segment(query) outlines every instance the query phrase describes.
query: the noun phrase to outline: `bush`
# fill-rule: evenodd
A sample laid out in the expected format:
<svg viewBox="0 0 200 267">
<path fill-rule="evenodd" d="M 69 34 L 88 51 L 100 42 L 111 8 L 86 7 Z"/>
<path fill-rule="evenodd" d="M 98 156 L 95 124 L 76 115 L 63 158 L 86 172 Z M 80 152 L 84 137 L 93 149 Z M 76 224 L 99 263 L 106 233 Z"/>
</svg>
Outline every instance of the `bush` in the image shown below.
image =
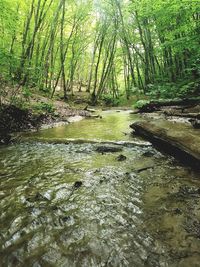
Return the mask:
<svg viewBox="0 0 200 267">
<path fill-rule="evenodd" d="M 52 103 L 48 103 L 42 102 L 37 104 L 34 106 L 34 110 L 35 109 L 38 111 L 42 111 L 50 113 L 52 113 L 56 110 L 55 109 Z"/>
<path fill-rule="evenodd" d="M 24 87 L 22 89 L 22 94 L 26 101 L 29 101 L 32 94 L 31 93 L 29 89 L 30 88 Z"/>
<path fill-rule="evenodd" d="M 176 84 L 171 83 L 164 83 L 166 84 L 162 84 L 148 85 L 147 92 L 148 90 L 147 94 L 150 98 L 154 99 L 158 99 L 162 98 L 164 99 L 173 98 L 177 96 L 178 89 Z"/>
<path fill-rule="evenodd" d="M 147 104 L 151 103 L 150 102 L 149 100 L 141 100 L 137 101 L 134 105 L 133 104 L 134 108 L 138 108 L 139 109 L 146 105 Z"/>
<path fill-rule="evenodd" d="M 120 102 L 120 100 L 115 98 L 114 99 L 112 95 L 105 94 L 107 95 L 102 95 L 101 99 L 104 101 L 106 106 L 118 106 Z"/>
<path fill-rule="evenodd" d="M 26 109 L 26 104 L 24 100 L 21 96 L 12 96 L 10 99 L 10 105 L 16 106 L 18 108 L 22 109 Z"/>
<path fill-rule="evenodd" d="M 194 82 L 192 82 L 185 84 L 181 86 L 178 93 L 178 97 L 181 97 L 196 96 L 200 94 L 200 89 L 199 91 L 200 86 L 200 82 L 198 81 Z"/>
<path fill-rule="evenodd" d="M 159 85 L 154 85 L 150 87 L 152 88 L 148 91 L 147 95 L 152 99 L 167 99 L 182 98 L 194 95 L 196 95 L 198 86 L 199 86 L 198 82 L 186 82 L 177 84 L 171 83 L 167 83 Z"/>
</svg>

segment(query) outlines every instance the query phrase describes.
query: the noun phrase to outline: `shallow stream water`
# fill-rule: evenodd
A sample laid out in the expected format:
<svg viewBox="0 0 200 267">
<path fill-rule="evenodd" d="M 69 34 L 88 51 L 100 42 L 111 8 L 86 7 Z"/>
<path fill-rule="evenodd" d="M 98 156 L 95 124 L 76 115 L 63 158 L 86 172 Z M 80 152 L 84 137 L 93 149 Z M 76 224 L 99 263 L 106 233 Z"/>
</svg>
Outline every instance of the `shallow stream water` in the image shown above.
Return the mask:
<svg viewBox="0 0 200 267">
<path fill-rule="evenodd" d="M 53 266 L 64 267 L 82 266 L 86 267 L 121 266 L 139 267 L 144 266 L 174 266 L 187 267 L 200 266 L 200 174 L 188 168 L 183 166 L 172 158 L 160 153 L 151 146 L 122 146 L 122 151 L 114 153 L 98 153 L 96 149 L 101 145 L 97 144 L 56 144 L 32 143 L 26 142 L 0 148 L 0 250 L 0 266 L 49 267 Z M 30 134 L 31 138 L 38 136 L 48 138 L 80 138 L 117 141 L 122 140 L 139 140 L 130 136 L 129 124 L 138 118 L 126 112 L 103 112 L 103 119 L 85 120 L 65 126 Z M 119 155 L 125 155 L 124 161 L 119 161 Z"/>
</svg>

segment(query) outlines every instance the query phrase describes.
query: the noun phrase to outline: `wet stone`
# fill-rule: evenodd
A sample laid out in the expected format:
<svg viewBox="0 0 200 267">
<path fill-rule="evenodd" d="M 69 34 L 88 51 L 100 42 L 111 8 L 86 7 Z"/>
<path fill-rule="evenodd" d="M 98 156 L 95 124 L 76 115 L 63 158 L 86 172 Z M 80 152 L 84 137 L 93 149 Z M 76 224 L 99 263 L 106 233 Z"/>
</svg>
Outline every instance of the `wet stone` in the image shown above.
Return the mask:
<svg viewBox="0 0 200 267">
<path fill-rule="evenodd" d="M 150 256 L 149 254 L 145 262 L 145 266 L 154 266 L 156 267 L 161 265 L 159 263 L 160 259 L 160 255 L 155 253 L 151 253 Z"/>
<path fill-rule="evenodd" d="M 150 157 L 154 156 L 154 153 L 151 151 L 147 151 L 143 153 L 142 156 L 146 157 Z"/>
<path fill-rule="evenodd" d="M 127 157 L 121 154 L 122 155 L 120 155 L 115 159 L 118 161 L 124 161 L 128 158 Z"/>
<path fill-rule="evenodd" d="M 43 201 L 47 201 L 48 199 L 40 194 L 38 191 L 34 196 L 27 197 L 26 200 L 26 201 L 30 202 Z"/>
<path fill-rule="evenodd" d="M 181 215 L 183 213 L 181 209 L 177 208 L 176 208 L 172 210 L 172 213 L 176 215 Z"/>
<path fill-rule="evenodd" d="M 190 221 L 189 219 L 185 226 L 185 230 L 191 235 L 199 239 L 200 239 L 200 221 L 196 219 L 191 219 Z"/>
<path fill-rule="evenodd" d="M 52 206 L 51 209 L 54 211 L 58 211 L 60 209 L 56 206 Z"/>
<path fill-rule="evenodd" d="M 70 220 L 70 216 L 64 216 L 60 219 L 64 222 L 66 222 Z"/>
<path fill-rule="evenodd" d="M 5 172 L 0 171 L 0 176 L 2 177 L 7 175 L 7 173 Z"/>
<path fill-rule="evenodd" d="M 191 123 L 193 127 L 193 128 L 198 129 L 200 129 L 200 120 L 196 119 L 190 119 L 189 122 L 191 122 Z"/>
<path fill-rule="evenodd" d="M 122 151 L 122 147 L 118 146 L 98 146 L 96 149 L 97 152 L 100 153 L 113 153 Z"/>
<path fill-rule="evenodd" d="M 136 170 L 137 173 L 140 173 L 147 170 L 154 169 L 154 166 L 150 166 L 142 168 Z"/>
<path fill-rule="evenodd" d="M 83 184 L 83 182 L 81 181 L 76 181 L 73 186 L 76 190 L 77 189 L 80 188 Z"/>
<path fill-rule="evenodd" d="M 200 198 L 200 188 L 197 189 L 192 187 L 186 186 L 181 186 L 179 189 L 178 194 L 177 192 L 178 196 L 183 197 L 195 197 Z"/>
</svg>

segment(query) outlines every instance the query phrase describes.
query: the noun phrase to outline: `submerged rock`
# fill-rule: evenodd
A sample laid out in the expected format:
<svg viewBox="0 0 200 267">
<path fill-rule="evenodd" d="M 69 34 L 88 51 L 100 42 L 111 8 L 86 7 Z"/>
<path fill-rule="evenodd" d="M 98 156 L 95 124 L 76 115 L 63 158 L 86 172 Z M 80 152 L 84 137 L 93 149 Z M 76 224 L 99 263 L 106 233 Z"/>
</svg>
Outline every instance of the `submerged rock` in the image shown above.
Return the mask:
<svg viewBox="0 0 200 267">
<path fill-rule="evenodd" d="M 11 135 L 7 133 L 0 133 L 0 144 L 4 145 L 8 145 L 10 143 L 11 139 Z"/>
<path fill-rule="evenodd" d="M 142 156 L 146 157 L 150 157 L 154 156 L 154 153 L 151 151 L 147 151 L 143 153 Z"/>
<path fill-rule="evenodd" d="M 102 116 L 97 114 L 98 115 L 90 115 L 86 116 L 87 118 L 92 119 L 99 118 L 100 119 L 104 118 Z"/>
<path fill-rule="evenodd" d="M 76 190 L 77 189 L 79 188 L 83 185 L 82 181 L 76 181 L 73 186 Z"/>
<path fill-rule="evenodd" d="M 127 157 L 121 154 L 122 155 L 120 155 L 115 159 L 118 161 L 124 161 L 128 158 Z"/>
<path fill-rule="evenodd" d="M 193 128 L 198 129 L 200 129 L 200 120 L 196 119 L 191 119 L 188 121 L 192 124 Z"/>
<path fill-rule="evenodd" d="M 146 166 L 148 167 L 144 167 L 136 170 L 137 173 L 140 173 L 147 170 L 152 169 L 155 167 L 153 166 Z"/>
<path fill-rule="evenodd" d="M 199 220 L 195 218 L 196 219 L 189 219 L 186 223 L 185 227 L 184 227 L 187 232 L 191 235 L 199 239 L 200 239 L 200 222 Z"/>
<path fill-rule="evenodd" d="M 66 222 L 70 220 L 72 218 L 69 216 L 64 216 L 60 218 L 63 222 Z"/>
<path fill-rule="evenodd" d="M 42 194 L 38 192 L 34 195 L 30 196 L 26 198 L 26 201 L 30 202 L 45 201 L 49 201 L 49 199 L 42 195 Z"/>
<path fill-rule="evenodd" d="M 102 146 L 98 146 L 96 149 L 97 152 L 102 153 L 113 153 L 122 151 L 122 147 L 118 146 L 109 146 L 106 145 Z"/>
<path fill-rule="evenodd" d="M 196 197 L 200 198 L 200 188 L 197 189 L 193 187 L 185 186 L 181 186 L 179 189 L 178 194 L 177 192 L 178 196 L 183 197 Z"/>
<path fill-rule="evenodd" d="M 176 208 L 172 210 L 172 213 L 176 215 L 181 215 L 183 213 L 181 209 L 180 208 Z"/>
</svg>

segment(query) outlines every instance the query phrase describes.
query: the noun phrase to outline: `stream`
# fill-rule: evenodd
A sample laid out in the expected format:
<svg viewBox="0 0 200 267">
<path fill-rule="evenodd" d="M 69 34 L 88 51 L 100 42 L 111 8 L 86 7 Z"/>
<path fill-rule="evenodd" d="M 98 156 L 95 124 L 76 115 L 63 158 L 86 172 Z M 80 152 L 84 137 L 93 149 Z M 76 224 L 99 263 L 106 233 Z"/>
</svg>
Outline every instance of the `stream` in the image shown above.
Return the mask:
<svg viewBox="0 0 200 267">
<path fill-rule="evenodd" d="M 114 153 L 100 153 L 98 147 L 107 146 L 96 143 L 85 143 L 51 144 L 40 142 L 28 142 L 29 138 L 43 138 L 47 139 L 56 138 L 71 138 L 94 139 L 100 141 L 144 141 L 139 138 L 131 135 L 130 124 L 138 119 L 136 115 L 131 115 L 129 111 L 106 111 L 101 113 L 103 119 L 88 119 L 62 126 L 33 133 L 24 134 L 27 141 L 6 146 L 0 148 L 0 266 L 5 267 L 29 266 L 38 267 L 102 267 L 107 266 L 126 267 L 155 266 L 166 267 L 187 267 L 200 266 L 200 173 L 184 166 L 173 158 L 158 151 L 149 144 L 124 146 L 112 145 L 122 150 Z"/>
</svg>

